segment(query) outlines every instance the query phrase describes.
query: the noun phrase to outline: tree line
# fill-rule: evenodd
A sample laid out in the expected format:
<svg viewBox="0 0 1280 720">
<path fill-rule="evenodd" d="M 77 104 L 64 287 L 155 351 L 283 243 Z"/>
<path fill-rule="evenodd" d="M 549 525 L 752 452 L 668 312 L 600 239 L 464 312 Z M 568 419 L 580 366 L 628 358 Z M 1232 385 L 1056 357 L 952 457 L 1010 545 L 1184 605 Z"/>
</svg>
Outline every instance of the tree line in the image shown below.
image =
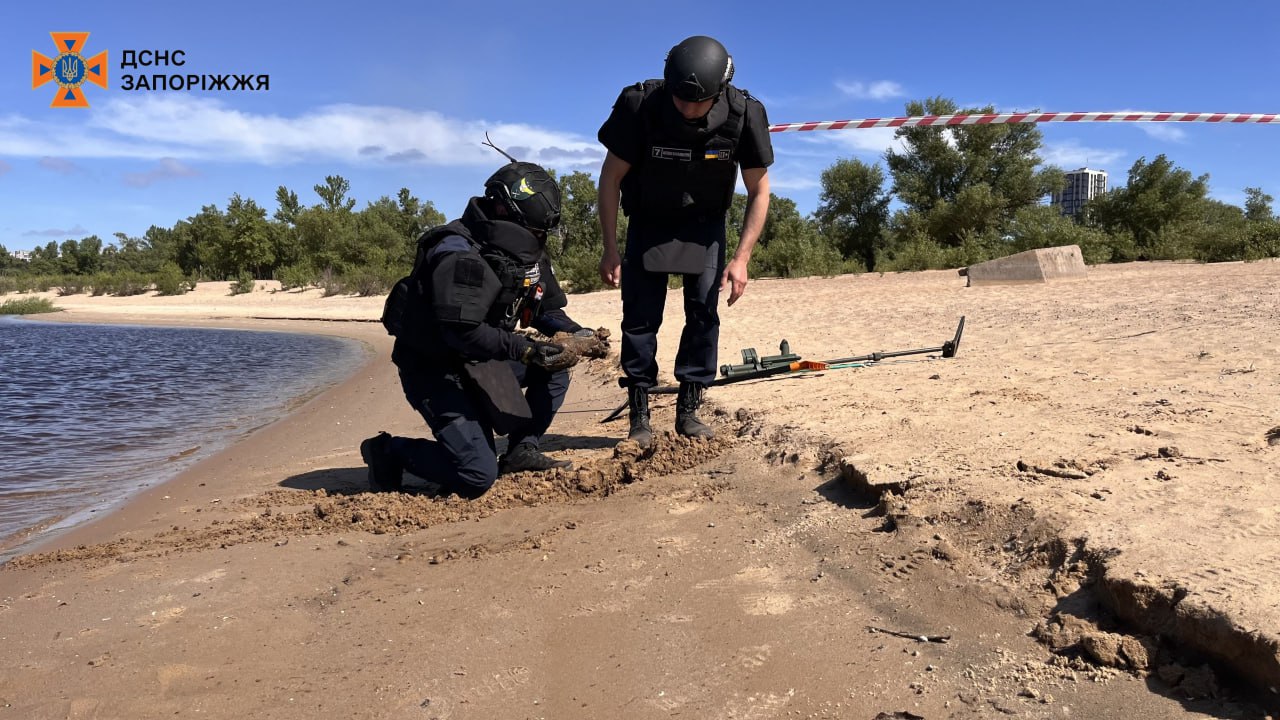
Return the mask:
<svg viewBox="0 0 1280 720">
<path fill-rule="evenodd" d="M 1029 249 L 1076 244 L 1089 264 L 1143 260 L 1247 261 L 1280 256 L 1280 223 L 1272 208 L 1273 198 L 1258 188 L 1247 188 L 1244 208 L 1209 198 L 1209 175 L 1194 176 L 1163 155 L 1138 159 L 1128 171 L 1127 183 L 1088 202 L 1079 218 L 1069 218 L 1044 200 L 1064 187 L 1065 173 L 1041 160 L 1042 134 L 1032 123 L 903 128 L 895 133 L 902 149 L 887 150 L 882 165 L 840 158 L 822 172 L 820 202 L 814 213 L 801 216 L 793 200 L 773 194 L 765 226 L 750 265 L 751 275 L 788 277 L 960 267 Z M 128 294 L 155 289 L 168 294 L 183 292 L 200 280 L 234 280 L 242 290 L 256 279 L 278 279 L 284 289 L 320 287 L 328 294 L 381 295 L 411 267 L 420 232 L 447 219 L 434 205 L 401 188 L 395 198 L 384 196 L 357 211 L 347 179 L 331 175 L 313 188 L 319 202 L 304 206 L 295 192 L 279 186 L 273 214 L 253 200 L 233 194 L 224 210 L 212 204 L 170 227 L 153 226 L 138 239 L 117 232 L 115 243 L 106 245 L 96 236 L 38 247 L 26 262 L 16 260 L 0 245 L 0 291 L 59 288 L 64 292 Z M 595 182 L 585 171 L 560 176 L 563 201 L 561 229 L 548 240 L 559 278 L 572 292 L 586 292 L 602 288 L 596 269 L 602 248 Z M 951 99 L 936 97 L 906 104 L 907 115 L 995 112 L 993 107 L 960 109 Z M 746 196 L 737 194 L 730 210 L 730 253 L 746 210 Z"/>
</svg>

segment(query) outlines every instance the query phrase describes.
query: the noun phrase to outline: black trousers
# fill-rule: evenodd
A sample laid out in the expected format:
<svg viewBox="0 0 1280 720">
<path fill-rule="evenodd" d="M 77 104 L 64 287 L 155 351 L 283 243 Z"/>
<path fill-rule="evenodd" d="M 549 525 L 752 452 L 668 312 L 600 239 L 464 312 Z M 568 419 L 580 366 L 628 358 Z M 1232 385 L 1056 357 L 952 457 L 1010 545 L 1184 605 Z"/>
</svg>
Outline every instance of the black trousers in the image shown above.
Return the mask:
<svg viewBox="0 0 1280 720">
<path fill-rule="evenodd" d="M 621 291 L 623 305 L 621 359 L 625 385 L 652 387 L 657 385 L 657 336 L 663 320 L 669 273 L 645 270 L 643 256 L 646 250 L 673 237 L 703 241 L 706 245 L 703 266 L 699 273 L 683 273 L 683 296 L 684 324 L 675 361 L 674 373 L 678 381 L 708 385 L 716 378 L 720 321 L 717 306 L 721 279 L 725 266 L 725 222 L 721 220 L 687 224 L 672 228 L 656 227 L 633 221 L 628 230 L 626 252 L 622 262 Z"/>
<path fill-rule="evenodd" d="M 406 399 L 425 419 L 435 439 L 392 437 L 390 452 L 408 472 L 440 485 L 444 492 L 472 498 L 481 496 L 492 486 L 498 475 L 497 453 L 492 426 L 478 404 L 473 400 L 460 375 L 455 373 L 421 372 L 401 369 L 400 378 Z M 525 392 L 533 419 L 521 430 L 508 435 L 508 448 L 521 443 L 531 443 L 536 447 L 562 405 L 569 385 L 570 375 L 568 369 L 553 373 L 512 361 L 511 366 Z"/>
</svg>

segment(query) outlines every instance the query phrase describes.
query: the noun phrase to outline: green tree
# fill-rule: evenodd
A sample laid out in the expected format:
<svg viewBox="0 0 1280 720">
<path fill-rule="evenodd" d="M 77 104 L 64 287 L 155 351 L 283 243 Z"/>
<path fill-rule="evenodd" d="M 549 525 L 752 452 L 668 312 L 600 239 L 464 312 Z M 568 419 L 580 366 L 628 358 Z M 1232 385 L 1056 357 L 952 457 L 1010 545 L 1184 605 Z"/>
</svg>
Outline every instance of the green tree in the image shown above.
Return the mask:
<svg viewBox="0 0 1280 720">
<path fill-rule="evenodd" d="M 125 271 L 137 273 L 148 273 L 155 272 L 161 264 L 158 253 L 151 247 L 145 238 L 132 237 L 120 232 L 112 233 L 116 240 L 114 245 L 107 248 L 108 252 L 103 252 L 102 269 L 107 272 L 114 273 Z"/>
<path fill-rule="evenodd" d="M 1269 257 L 1280 257 L 1280 218 L 1276 217 L 1272 207 L 1273 197 L 1263 192 L 1260 188 L 1251 187 L 1246 189 L 1246 199 L 1244 213 L 1247 223 L 1243 233 L 1245 237 L 1241 259 L 1248 261 Z"/>
<path fill-rule="evenodd" d="M 1040 168 L 1041 133 L 1031 124 L 992 124 L 939 127 L 902 127 L 894 135 L 907 146 L 903 152 L 888 150 L 885 159 L 894 181 L 893 193 L 906 205 L 906 210 L 921 214 L 928 236 L 945 247 L 959 247 L 975 237 L 998 237 L 1019 209 L 1036 205 L 1042 198 L 1063 185 L 1063 174 L 1058 168 Z M 935 115 L 994 112 L 994 107 L 961 109 L 950 99 L 936 97 L 921 101 L 912 101 L 906 105 L 908 115 Z"/>
<path fill-rule="evenodd" d="M 410 269 L 416 256 L 417 240 L 425 230 L 444 224 L 448 220 L 430 201 L 421 201 L 406 188 L 401 188 L 397 195 L 398 212 L 396 226 L 403 239 L 402 247 L 398 264 Z"/>
<path fill-rule="evenodd" d="M 356 200 L 345 197 L 350 189 L 350 184 L 346 179 L 340 176 L 326 176 L 324 185 L 314 185 L 314 190 L 324 203 L 324 207 L 330 211 L 345 210 L 349 212 L 353 210 Z"/>
<path fill-rule="evenodd" d="M 66 240 L 61 244 L 59 263 L 62 271 L 68 274 L 87 275 L 98 271 L 102 266 L 102 240 L 94 235 L 78 240 Z"/>
<path fill-rule="evenodd" d="M 1128 171 L 1128 184 L 1092 200 L 1086 207 L 1087 218 L 1111 234 L 1125 234 L 1134 238 L 1135 259 L 1145 260 L 1190 257 L 1181 251 L 1179 236 L 1205 222 L 1209 212 L 1207 202 L 1208 174 L 1195 178 L 1186 170 L 1177 167 L 1163 153 L 1151 161 L 1140 157 Z"/>
<path fill-rule="evenodd" d="M 266 210 L 251 199 L 242 198 L 237 192 L 230 198 L 226 214 L 226 231 L 222 259 L 225 264 L 225 274 L 239 276 L 247 272 L 260 278 L 268 276 L 275 260 L 273 230 L 266 218 Z"/>
<path fill-rule="evenodd" d="M 0 271 L 13 269 L 19 267 L 21 262 L 6 249 L 4 245 L 0 244 Z"/>
<path fill-rule="evenodd" d="M 277 208 L 272 217 L 272 235 L 277 268 L 292 268 L 295 274 L 309 275 L 310 271 L 299 267 L 304 252 L 300 242 L 296 222 L 302 208 L 296 193 L 282 185 L 277 188 L 276 194 Z"/>
<path fill-rule="evenodd" d="M 740 231 L 746 217 L 747 195 L 735 192 L 726 217 L 726 243 L 727 257 L 732 258 L 740 241 Z"/>
<path fill-rule="evenodd" d="M 839 250 L 819 231 L 815 222 L 800 215 L 793 200 L 772 195 L 764 226 L 758 244 L 754 250 L 749 268 L 753 276 L 795 277 L 838 274 L 846 269 Z"/>
<path fill-rule="evenodd" d="M 823 171 L 821 177 L 822 190 L 815 218 L 823 235 L 840 250 L 844 258 L 858 259 L 869 271 L 874 269 L 876 255 L 888 217 L 889 195 L 883 190 L 884 174 L 879 165 L 869 165 L 857 159 L 841 159 Z"/>
<path fill-rule="evenodd" d="M 203 276 L 203 266 L 196 234 L 192 224 L 193 218 L 187 218 L 176 223 L 172 229 L 163 231 L 171 234 L 170 238 L 161 240 L 159 247 L 164 248 L 170 241 L 174 260 L 186 275 L 197 277 Z M 161 253 L 162 257 L 166 255 L 169 250 L 167 249 Z"/>
<path fill-rule="evenodd" d="M 1245 218 L 1244 211 L 1237 206 L 1207 198 L 1203 207 L 1204 214 L 1181 233 L 1180 239 L 1184 244 L 1176 254 L 1177 258 L 1191 258 L 1206 262 L 1235 261 L 1247 259 L 1249 243 L 1249 223 Z"/>
<path fill-rule="evenodd" d="M 180 221 L 172 228 L 166 228 L 154 225 L 150 226 L 143 236 L 143 241 L 153 259 L 148 263 L 150 267 L 149 272 L 157 272 L 168 264 L 175 264 L 185 276 L 193 275 L 199 265 L 197 250 L 186 222 Z"/>
<path fill-rule="evenodd" d="M 186 231 L 190 233 L 190 242 L 196 250 L 196 269 L 201 275 L 213 279 L 224 280 L 229 278 L 232 273 L 228 250 L 230 236 L 225 215 L 216 205 L 207 205 L 196 215 L 188 219 Z"/>
<path fill-rule="evenodd" d="M 1248 239 L 1245 255 L 1242 259 L 1249 261 L 1270 257 L 1280 257 L 1280 220 L 1274 220 L 1267 222 L 1249 222 Z"/>
<path fill-rule="evenodd" d="M 1272 207 L 1273 197 L 1256 187 L 1245 188 L 1246 200 L 1244 209 L 1246 218 L 1252 222 L 1276 220 Z"/>
<path fill-rule="evenodd" d="M 1008 229 L 1011 253 L 1034 249 L 1070 245 L 1079 245 L 1084 261 L 1088 264 L 1098 264 L 1120 259 L 1112 246 L 1110 236 L 1098 229 L 1079 224 L 1069 217 L 1062 215 L 1059 208 L 1051 206 L 1035 206 L 1018 210 Z"/>
<path fill-rule="evenodd" d="M 276 198 L 278 207 L 273 215 L 273 219 L 282 223 L 292 225 L 301 209 L 298 197 L 296 193 L 287 189 L 284 185 L 277 187 Z"/>
<path fill-rule="evenodd" d="M 343 259 L 348 267 L 359 268 L 381 275 L 394 274 L 397 278 L 407 273 L 412 263 L 411 251 L 415 234 L 410 228 L 397 202 L 383 195 L 354 216 L 356 232 L 352 238 L 353 242 L 342 251 Z"/>
<path fill-rule="evenodd" d="M 548 240 L 548 250 L 552 258 L 558 281 L 575 292 L 590 292 L 603 288 L 598 269 L 603 246 L 602 233 L 599 222 L 598 196 L 596 183 L 588 173 L 576 171 L 557 180 L 561 190 L 561 220 L 559 228 Z M 619 235 L 625 234 L 625 229 L 620 229 Z"/>
<path fill-rule="evenodd" d="M 58 264 L 60 272 L 64 274 L 76 274 L 78 264 L 78 246 L 76 241 L 68 239 L 62 242 L 59 247 Z"/>
<path fill-rule="evenodd" d="M 345 198 L 350 184 L 339 176 L 327 176 L 325 185 L 317 185 L 313 187 L 323 203 L 300 210 L 295 219 L 301 262 L 321 272 L 329 271 L 342 275 L 352 270 L 364 261 L 359 245 L 356 214 L 352 210 L 356 200 Z"/>
<path fill-rule="evenodd" d="M 102 258 L 103 242 L 98 236 L 92 235 L 78 241 L 76 256 L 76 274 L 86 275 L 98 272 L 102 266 Z"/>
<path fill-rule="evenodd" d="M 431 201 L 424 202 L 413 196 L 410 190 L 402 187 L 397 194 L 397 203 L 400 211 L 401 223 L 399 229 L 408 237 L 412 238 L 416 244 L 417 239 L 426 229 L 446 223 L 446 217 L 437 209 Z"/>
<path fill-rule="evenodd" d="M 28 273 L 34 275 L 51 275 L 64 273 L 59 258 L 59 251 L 58 242 L 51 241 L 44 246 L 33 248 L 28 265 Z"/>
</svg>

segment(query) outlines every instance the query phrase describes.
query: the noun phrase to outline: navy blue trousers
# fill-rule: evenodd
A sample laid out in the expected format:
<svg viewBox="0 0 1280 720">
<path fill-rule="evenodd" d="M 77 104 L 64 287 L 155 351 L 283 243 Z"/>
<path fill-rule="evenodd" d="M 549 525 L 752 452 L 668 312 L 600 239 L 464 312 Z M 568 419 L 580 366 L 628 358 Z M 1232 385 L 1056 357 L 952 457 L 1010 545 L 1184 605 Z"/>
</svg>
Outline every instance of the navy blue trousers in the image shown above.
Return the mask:
<svg viewBox="0 0 1280 720">
<path fill-rule="evenodd" d="M 663 321 L 669 273 L 645 271 L 642 258 L 643 250 L 664 238 L 664 231 L 653 228 L 640 229 L 638 222 L 629 226 L 626 253 L 622 263 L 621 292 L 623 306 L 621 352 L 620 358 L 626 386 L 653 387 L 658 384 L 657 335 Z M 721 279 L 725 266 L 724 223 L 707 223 L 692 232 L 710 234 L 703 269 L 699 274 L 683 274 L 683 297 L 684 323 L 675 360 L 674 373 L 678 381 L 708 385 L 716 379 L 720 322 L 717 306 Z"/>
<path fill-rule="evenodd" d="M 492 428 L 480 405 L 474 401 L 459 375 L 454 373 L 425 373 L 400 369 L 400 379 L 407 400 L 424 417 L 435 439 L 393 437 L 390 444 L 391 453 L 409 473 L 440 485 L 443 492 L 473 498 L 483 495 L 494 483 L 498 474 L 497 452 Z M 508 447 L 512 448 L 521 443 L 531 443 L 536 447 L 562 405 L 569 385 L 570 374 L 568 370 L 552 373 L 511 361 L 511 366 L 520 382 L 531 410 L 532 419 L 523 429 L 508 436 Z"/>
</svg>

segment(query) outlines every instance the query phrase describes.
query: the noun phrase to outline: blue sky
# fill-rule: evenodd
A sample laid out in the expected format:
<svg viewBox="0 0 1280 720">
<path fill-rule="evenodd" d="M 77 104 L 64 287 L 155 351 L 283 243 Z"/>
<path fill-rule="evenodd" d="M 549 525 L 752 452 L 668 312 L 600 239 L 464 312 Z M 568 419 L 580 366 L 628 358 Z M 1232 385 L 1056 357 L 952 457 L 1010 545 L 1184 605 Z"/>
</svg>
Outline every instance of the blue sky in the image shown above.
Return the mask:
<svg viewBox="0 0 1280 720">
<path fill-rule="evenodd" d="M 7 9 L 0 32 L 0 244 L 11 251 L 96 233 L 106 241 L 116 232 L 139 236 L 152 224 L 168 226 L 238 192 L 274 212 L 276 186 L 287 185 L 308 205 L 319 201 L 311 188 L 332 173 L 347 177 L 359 206 L 405 187 L 452 218 L 503 159 L 480 144 L 485 132 L 514 154 L 564 172 L 598 172 L 603 153 L 594 136 L 622 85 L 660 75 L 666 49 L 690 34 L 710 34 L 725 43 L 738 67 L 735 83 L 764 100 L 772 123 L 898 116 L 907 101 L 941 94 L 967 106 L 994 104 L 999 110 L 1280 112 L 1280 4 L 1237 1 L 1002 3 L 989 2 L 820 3 L 397 2 L 219 3 L 65 2 L 19 3 Z M 1085 165 L 1106 170 L 1118 185 L 1136 158 L 1163 153 L 1196 175 L 1209 173 L 1213 197 L 1240 205 L 1247 185 L 1280 197 L 1280 125 L 1042 125 L 1045 161 L 1069 169 Z M 893 143 L 892 129 L 774 134 L 777 161 L 770 173 L 775 193 L 794 199 L 804 214 L 817 208 L 820 171 L 842 156 L 876 163 Z M 110 88 L 86 87 L 89 109 L 50 109 L 54 86 L 31 89 L 31 51 L 55 55 L 49 31 L 89 31 L 85 56 L 109 51 Z M 162 71 L 119 67 L 123 50 L 183 50 L 186 64 L 165 72 L 270 75 L 269 91 L 122 91 L 121 74 Z"/>
</svg>

